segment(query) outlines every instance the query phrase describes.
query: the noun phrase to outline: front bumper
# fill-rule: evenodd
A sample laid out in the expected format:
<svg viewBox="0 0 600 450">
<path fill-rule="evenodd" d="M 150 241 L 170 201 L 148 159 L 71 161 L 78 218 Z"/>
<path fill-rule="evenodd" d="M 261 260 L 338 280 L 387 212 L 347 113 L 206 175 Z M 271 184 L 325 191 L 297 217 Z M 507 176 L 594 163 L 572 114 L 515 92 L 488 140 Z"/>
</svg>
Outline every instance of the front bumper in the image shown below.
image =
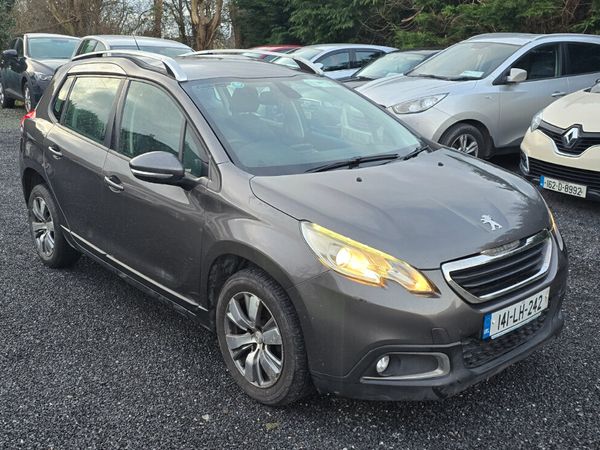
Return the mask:
<svg viewBox="0 0 600 450">
<path fill-rule="evenodd" d="M 564 321 L 560 310 L 566 289 L 567 266 L 566 253 L 560 251 L 555 243 L 550 268 L 543 279 L 512 297 L 475 305 L 465 302 L 447 285 L 440 271 L 426 271 L 427 276 L 440 288 L 440 298 L 419 298 L 409 294 L 398 286 L 389 285 L 384 288 L 365 286 L 328 272 L 290 289 L 289 294 L 296 305 L 299 300 L 304 306 L 300 313 L 313 381 L 318 390 L 358 399 L 381 400 L 422 400 L 446 398 L 498 373 L 510 365 L 526 357 L 541 345 L 560 333 Z M 497 310 L 540 292 L 550 286 L 549 307 L 539 325 L 531 332 L 523 326 L 523 339 L 498 351 L 494 357 L 474 362 L 472 353 L 487 342 L 480 339 L 485 314 Z M 424 376 L 379 377 L 374 368 L 380 357 L 390 354 L 402 364 L 406 360 L 415 374 Z M 432 367 L 433 358 L 440 361 L 439 367 Z M 518 328 L 506 337 L 520 333 Z"/>
<path fill-rule="evenodd" d="M 534 131 L 528 130 L 521 145 L 521 153 L 520 170 L 524 177 L 534 184 L 539 185 L 541 176 L 548 177 L 587 186 L 587 199 L 591 200 L 600 201 L 600 150 L 599 146 L 591 147 L 579 156 L 569 156 L 559 153 L 553 140 L 539 129 Z"/>
<path fill-rule="evenodd" d="M 438 109 L 435 106 L 427 110 L 419 113 L 409 114 L 396 114 L 391 107 L 387 109 L 390 112 L 410 128 L 425 138 L 435 142 L 439 142 L 444 132 L 454 123 L 454 119 L 448 114 Z"/>
</svg>

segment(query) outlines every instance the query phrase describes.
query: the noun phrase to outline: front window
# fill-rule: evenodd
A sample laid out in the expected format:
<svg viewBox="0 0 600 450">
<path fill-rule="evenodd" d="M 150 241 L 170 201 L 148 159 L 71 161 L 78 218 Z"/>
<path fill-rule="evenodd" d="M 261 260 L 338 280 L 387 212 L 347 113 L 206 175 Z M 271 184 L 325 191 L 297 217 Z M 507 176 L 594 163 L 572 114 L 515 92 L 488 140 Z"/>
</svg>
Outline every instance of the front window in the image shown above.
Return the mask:
<svg viewBox="0 0 600 450">
<path fill-rule="evenodd" d="M 70 59 L 79 41 L 76 39 L 63 38 L 57 37 L 41 37 L 37 38 L 27 38 L 27 46 L 28 56 L 34 59 Z"/>
<path fill-rule="evenodd" d="M 391 53 L 378 59 L 361 70 L 354 75 L 356 77 L 368 79 L 377 79 L 389 76 L 398 75 L 405 73 L 417 65 L 424 60 L 425 56 L 423 55 L 412 53 Z"/>
<path fill-rule="evenodd" d="M 487 42 L 470 42 L 466 41 L 455 45 L 431 58 L 410 72 L 408 76 L 421 77 L 428 77 L 452 80 L 482 79 L 486 77 L 497 68 L 520 47 L 516 45 Z"/>
<path fill-rule="evenodd" d="M 420 140 L 388 114 L 359 95 L 331 80 L 303 75 L 293 77 L 266 79 L 216 79 L 195 81 L 185 85 L 186 90 L 199 108 L 205 115 L 234 162 L 249 172 L 258 175 L 275 175 L 301 173 L 332 162 L 341 161 L 356 157 L 365 157 L 393 153 L 404 156 L 421 146 Z"/>
</svg>

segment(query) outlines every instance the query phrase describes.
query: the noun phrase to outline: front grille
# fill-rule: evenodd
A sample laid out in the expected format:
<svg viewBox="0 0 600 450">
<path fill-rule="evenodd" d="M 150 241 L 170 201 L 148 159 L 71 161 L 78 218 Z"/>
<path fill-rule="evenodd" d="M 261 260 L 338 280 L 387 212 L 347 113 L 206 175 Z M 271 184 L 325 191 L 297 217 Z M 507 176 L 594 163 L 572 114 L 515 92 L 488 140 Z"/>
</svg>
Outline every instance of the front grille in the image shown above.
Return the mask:
<svg viewBox="0 0 600 450">
<path fill-rule="evenodd" d="M 531 284 L 542 277 L 548 270 L 552 246 L 549 232 L 545 230 L 529 238 L 495 249 L 483 253 L 477 256 L 444 264 L 442 269 L 447 280 L 452 287 L 468 301 L 479 303 L 497 298 Z"/>
<path fill-rule="evenodd" d="M 463 340 L 462 344 L 462 348 L 464 363 L 467 368 L 473 368 L 481 366 L 509 352 L 528 341 L 542 329 L 548 312 L 545 312 L 537 318 L 509 333 L 492 340 L 482 340 L 478 337 L 473 337 Z"/>
<path fill-rule="evenodd" d="M 589 148 L 596 145 L 600 145 L 600 133 L 589 133 L 581 132 L 579 137 L 572 146 L 566 146 L 563 140 L 563 136 L 569 129 L 564 130 L 544 123 L 540 125 L 539 130 L 552 139 L 555 144 L 558 151 L 567 155 L 578 156 L 580 155 Z"/>
<path fill-rule="evenodd" d="M 564 181 L 569 181 L 575 183 L 584 185 L 595 190 L 600 190 L 600 172 L 574 168 L 558 165 L 535 159 L 529 157 L 529 171 L 530 175 L 539 177 L 544 176 Z"/>
</svg>

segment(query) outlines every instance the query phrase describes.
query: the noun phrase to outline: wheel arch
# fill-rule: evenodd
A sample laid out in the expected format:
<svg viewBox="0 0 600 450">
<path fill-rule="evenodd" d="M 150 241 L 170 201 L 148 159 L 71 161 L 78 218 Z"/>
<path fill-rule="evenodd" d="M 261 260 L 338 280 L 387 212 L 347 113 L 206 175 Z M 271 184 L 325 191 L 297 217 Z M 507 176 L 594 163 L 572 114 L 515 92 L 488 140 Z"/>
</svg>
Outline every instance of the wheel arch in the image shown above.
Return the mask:
<svg viewBox="0 0 600 450">
<path fill-rule="evenodd" d="M 202 274 L 201 287 L 205 302 L 205 306 L 209 313 L 209 324 L 214 330 L 215 309 L 219 294 L 227 279 L 237 272 L 248 267 L 255 267 L 263 271 L 272 278 L 285 290 L 294 285 L 287 273 L 271 258 L 259 250 L 243 242 L 231 241 L 222 241 L 212 248 L 203 260 L 206 264 Z"/>
<path fill-rule="evenodd" d="M 22 177 L 22 185 L 25 202 L 28 202 L 32 190 L 36 185 L 43 184 L 48 185 L 47 181 L 41 173 L 35 169 L 31 167 L 26 167 L 23 172 Z"/>
<path fill-rule="evenodd" d="M 483 135 L 486 141 L 488 148 L 488 154 L 484 156 L 487 158 L 493 155 L 495 147 L 494 141 L 488 126 L 481 121 L 477 119 L 467 118 L 469 119 L 463 119 L 457 120 L 446 127 L 444 131 L 440 135 L 439 141 L 441 142 L 445 136 L 449 133 L 451 129 L 464 124 L 473 126 L 477 128 Z"/>
</svg>

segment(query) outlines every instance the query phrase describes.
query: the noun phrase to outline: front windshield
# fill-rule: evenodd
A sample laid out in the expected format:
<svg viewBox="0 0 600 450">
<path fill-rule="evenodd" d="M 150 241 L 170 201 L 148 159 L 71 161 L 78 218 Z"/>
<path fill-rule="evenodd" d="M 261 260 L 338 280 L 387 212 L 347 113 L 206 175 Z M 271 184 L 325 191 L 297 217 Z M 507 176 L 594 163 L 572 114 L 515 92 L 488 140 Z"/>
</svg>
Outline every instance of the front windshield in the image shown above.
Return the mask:
<svg viewBox="0 0 600 450">
<path fill-rule="evenodd" d="M 516 45 L 486 42 L 467 42 L 457 44 L 434 56 L 410 72 L 408 76 L 431 76 L 436 78 L 449 79 L 481 79 L 486 77 L 511 55 L 520 48 Z"/>
<path fill-rule="evenodd" d="M 292 77 L 259 79 L 220 79 L 202 80 L 185 84 L 185 89 L 206 117 L 236 165 L 255 175 L 277 175 L 299 173 L 333 162 L 346 160 L 351 158 L 396 153 L 403 157 L 422 145 L 419 139 L 393 118 L 376 106 L 355 93 L 332 80 L 300 74 Z"/>
<path fill-rule="evenodd" d="M 70 59 L 79 41 L 78 39 L 54 37 L 41 37 L 37 38 L 27 38 L 27 51 L 28 56 L 34 59 Z"/>
<path fill-rule="evenodd" d="M 362 69 L 353 76 L 371 79 L 377 79 L 389 76 L 402 74 L 410 70 L 424 60 L 426 56 L 421 54 L 409 53 L 399 52 L 401 53 L 390 53 L 376 60 Z"/>
</svg>

